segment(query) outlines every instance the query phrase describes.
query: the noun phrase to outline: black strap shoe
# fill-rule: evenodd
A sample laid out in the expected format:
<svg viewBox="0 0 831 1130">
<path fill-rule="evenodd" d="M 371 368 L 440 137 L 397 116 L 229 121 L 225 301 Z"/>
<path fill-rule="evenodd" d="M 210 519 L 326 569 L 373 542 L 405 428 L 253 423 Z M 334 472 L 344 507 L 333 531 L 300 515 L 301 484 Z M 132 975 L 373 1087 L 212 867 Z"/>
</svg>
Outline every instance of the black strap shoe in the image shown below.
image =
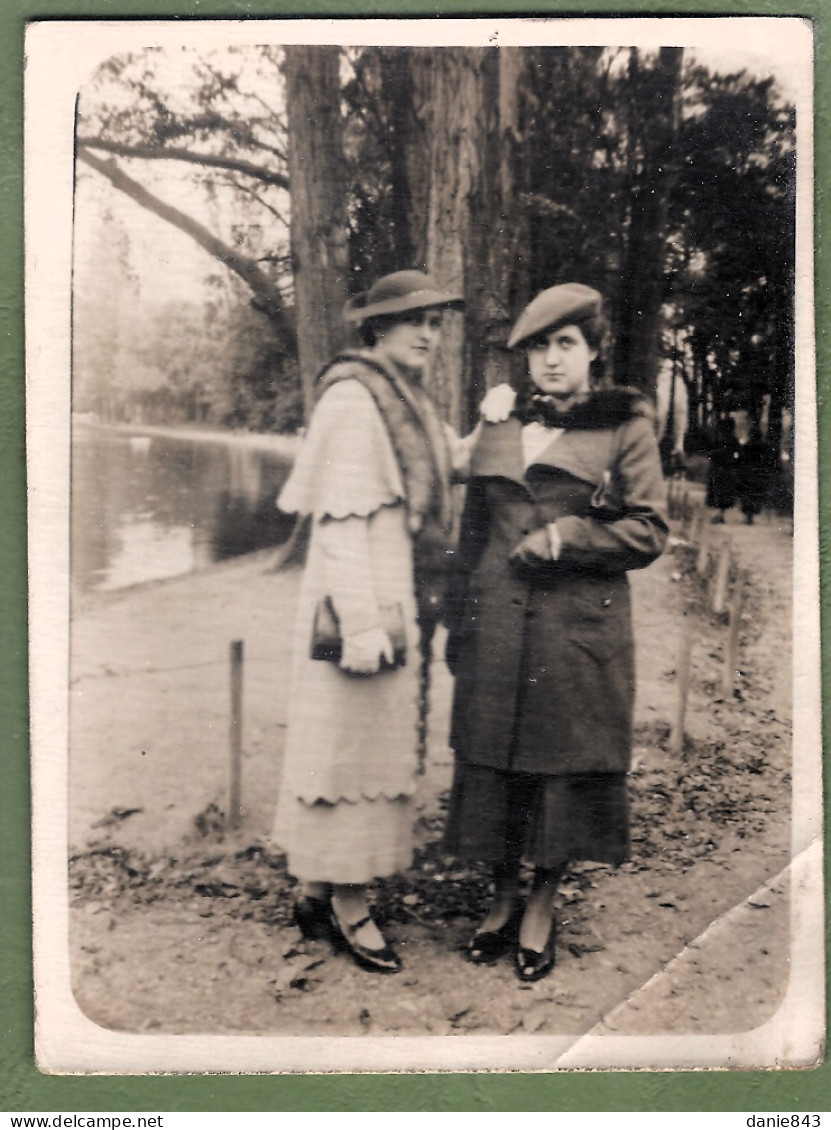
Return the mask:
<svg viewBox="0 0 831 1130">
<path fill-rule="evenodd" d="M 522 915 L 522 909 L 521 904 L 517 903 L 505 923 L 495 931 L 476 931 L 466 945 L 464 951 L 467 960 L 476 964 L 492 964 L 501 956 L 509 951 L 516 944 L 518 928 Z"/>
<path fill-rule="evenodd" d="M 553 968 L 555 964 L 555 944 L 556 928 L 555 923 L 552 919 L 550 930 L 544 948 L 541 952 L 518 945 L 515 955 L 515 969 L 518 979 L 522 982 L 528 983 L 538 981 L 547 975 Z"/>
<path fill-rule="evenodd" d="M 328 899 L 322 899 L 312 896 L 304 895 L 296 899 L 293 910 L 293 923 L 300 931 L 305 939 L 310 940 L 331 939 L 331 913 Z"/>
<path fill-rule="evenodd" d="M 372 915 L 368 914 L 356 923 L 344 926 L 339 921 L 334 907 L 330 907 L 330 918 L 331 938 L 334 949 L 347 953 L 365 971 L 386 974 L 395 974 L 403 968 L 403 962 L 388 943 L 381 949 L 374 949 L 363 945 L 355 940 L 355 935 L 364 925 L 373 920 Z"/>
</svg>

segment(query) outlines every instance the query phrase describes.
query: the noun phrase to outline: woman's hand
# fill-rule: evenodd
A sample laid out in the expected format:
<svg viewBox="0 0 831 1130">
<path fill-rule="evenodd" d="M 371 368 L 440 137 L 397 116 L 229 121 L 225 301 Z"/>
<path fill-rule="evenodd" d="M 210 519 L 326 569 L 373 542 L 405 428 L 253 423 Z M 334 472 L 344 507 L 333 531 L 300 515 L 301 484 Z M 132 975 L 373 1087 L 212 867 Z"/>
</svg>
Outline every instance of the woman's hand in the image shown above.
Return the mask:
<svg viewBox="0 0 831 1130">
<path fill-rule="evenodd" d="M 560 538 L 555 523 L 551 523 L 546 526 L 535 530 L 522 539 L 510 554 L 510 561 L 515 565 L 533 566 L 556 560 L 559 554 Z"/>
<path fill-rule="evenodd" d="M 499 423 L 507 420 L 513 410 L 517 394 L 510 384 L 504 383 L 494 387 L 487 393 L 480 406 L 480 416 L 488 423 Z"/>
<path fill-rule="evenodd" d="M 373 674 L 379 672 L 383 660 L 392 665 L 394 661 L 394 651 L 392 643 L 386 632 L 380 628 L 373 628 L 345 637 L 342 644 L 341 669 L 354 674 Z"/>
</svg>

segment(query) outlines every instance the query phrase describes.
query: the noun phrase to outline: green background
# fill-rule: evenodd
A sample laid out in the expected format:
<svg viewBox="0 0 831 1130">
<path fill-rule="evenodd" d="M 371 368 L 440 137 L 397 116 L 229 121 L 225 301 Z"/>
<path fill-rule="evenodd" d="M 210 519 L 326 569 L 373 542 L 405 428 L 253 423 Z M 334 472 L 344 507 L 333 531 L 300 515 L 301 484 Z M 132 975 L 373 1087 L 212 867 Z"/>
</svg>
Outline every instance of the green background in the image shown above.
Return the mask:
<svg viewBox="0 0 831 1130">
<path fill-rule="evenodd" d="M 0 0 L 0 345 L 0 623 L 3 627 L 0 679 L 0 1109 L 7 1111 L 441 1111 L 831 1111 L 831 1063 L 812 1070 L 776 1072 L 641 1072 L 459 1075 L 335 1076 L 50 1077 L 41 1075 L 34 1066 L 30 921 L 29 783 L 27 734 L 25 476 L 22 133 L 23 44 L 26 22 L 39 19 L 214 17 L 296 17 L 595 15 L 771 15 L 808 17 L 815 23 L 817 56 L 816 139 L 818 393 L 820 422 L 820 481 L 828 477 L 831 443 L 824 441 L 831 419 L 828 405 L 829 256 L 819 239 L 831 216 L 827 192 L 831 139 L 831 89 L 828 0 L 805 0 L 801 3 L 690 0 L 675 7 L 660 2 L 589 0 L 575 8 L 547 0 L 536 3 L 480 1 L 475 8 L 455 0 L 438 3 L 415 0 L 344 0 L 340 2 L 241 0 L 56 0 L 46 3 Z M 821 489 L 821 559 L 823 578 L 823 638 L 831 613 L 827 572 L 829 503 Z M 826 662 L 823 681 L 824 699 L 830 675 Z"/>
</svg>

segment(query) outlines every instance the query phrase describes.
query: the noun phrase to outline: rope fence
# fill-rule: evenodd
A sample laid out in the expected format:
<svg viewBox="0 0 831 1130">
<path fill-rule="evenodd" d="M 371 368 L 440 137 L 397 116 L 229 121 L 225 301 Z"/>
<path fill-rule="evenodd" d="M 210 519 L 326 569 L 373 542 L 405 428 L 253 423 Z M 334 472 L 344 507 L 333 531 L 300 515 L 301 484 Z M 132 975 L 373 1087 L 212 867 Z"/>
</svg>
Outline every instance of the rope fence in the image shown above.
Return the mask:
<svg viewBox="0 0 831 1130">
<path fill-rule="evenodd" d="M 693 499 L 684 480 L 672 479 L 668 485 L 668 512 L 681 538 L 689 547 L 694 557 L 693 571 L 703 584 L 705 604 L 727 631 L 721 677 L 712 684 L 722 701 L 731 701 L 734 695 L 739 659 L 742 616 L 747 578 L 738 567 L 731 538 L 726 531 L 715 529 L 707 520 L 706 508 L 701 500 Z M 232 830 L 239 827 L 244 809 L 242 796 L 243 734 L 244 708 L 243 696 L 245 663 L 272 664 L 279 662 L 272 657 L 245 655 L 243 640 L 232 640 L 229 645 L 228 657 L 197 663 L 118 671 L 110 669 L 80 674 L 72 684 L 88 679 L 118 677 L 126 675 L 152 676 L 187 670 L 223 666 L 228 668 L 229 701 L 227 819 Z M 696 609 L 689 599 L 684 608 L 679 627 L 677 658 L 675 668 L 677 691 L 668 745 L 670 754 L 680 754 L 683 748 L 689 694 L 692 680 Z M 425 768 L 429 703 L 429 669 L 432 661 L 431 648 L 420 654 L 418 733 L 418 772 L 423 775 Z"/>
</svg>

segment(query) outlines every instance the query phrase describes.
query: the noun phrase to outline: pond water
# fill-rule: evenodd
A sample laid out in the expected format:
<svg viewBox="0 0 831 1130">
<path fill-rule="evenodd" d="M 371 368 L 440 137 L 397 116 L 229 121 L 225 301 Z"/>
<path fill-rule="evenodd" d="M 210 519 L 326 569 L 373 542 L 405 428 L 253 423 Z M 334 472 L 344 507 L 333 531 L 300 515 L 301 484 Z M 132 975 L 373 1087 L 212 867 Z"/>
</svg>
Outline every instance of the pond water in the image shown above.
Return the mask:
<svg viewBox="0 0 831 1130">
<path fill-rule="evenodd" d="M 148 581 L 182 574 L 228 558 L 285 542 L 293 527 L 293 519 L 278 510 L 274 501 L 288 474 L 291 462 L 286 456 L 237 439 L 209 441 L 158 435 L 129 435 L 117 430 L 80 425 L 73 427 L 71 560 L 73 584 L 82 592 L 113 590 Z"/>
</svg>

